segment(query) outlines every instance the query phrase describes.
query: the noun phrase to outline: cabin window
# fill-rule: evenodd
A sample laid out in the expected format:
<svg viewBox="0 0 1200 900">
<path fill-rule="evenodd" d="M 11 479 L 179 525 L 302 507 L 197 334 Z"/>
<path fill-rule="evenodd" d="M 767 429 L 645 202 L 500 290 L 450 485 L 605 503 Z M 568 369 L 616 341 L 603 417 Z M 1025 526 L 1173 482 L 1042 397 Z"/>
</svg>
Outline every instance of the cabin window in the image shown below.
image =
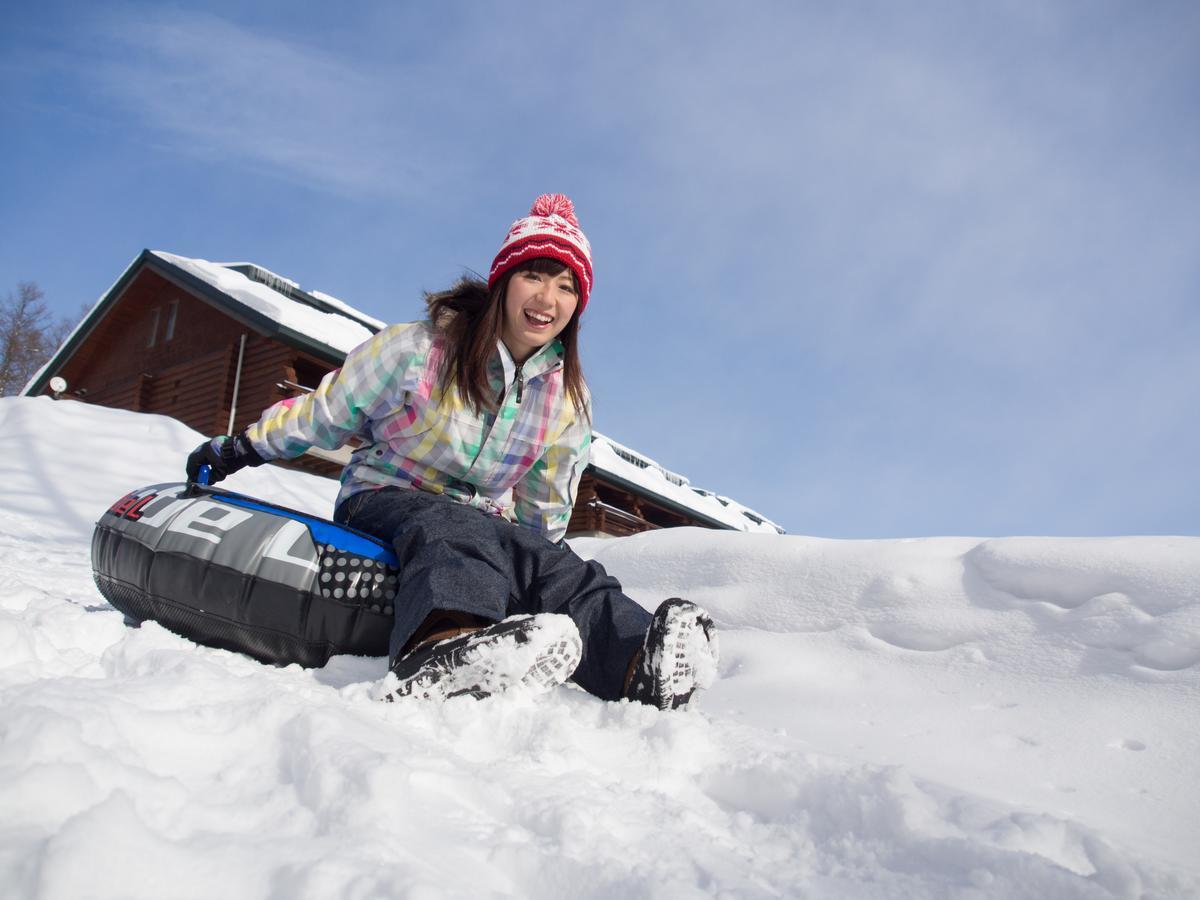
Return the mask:
<svg viewBox="0 0 1200 900">
<path fill-rule="evenodd" d="M 167 343 L 173 339 L 175 332 L 179 300 L 174 298 L 166 307 L 166 319 L 162 337 L 162 343 Z M 159 327 L 163 318 L 163 307 L 155 307 L 150 314 L 150 328 L 146 348 L 153 348 L 158 342 Z"/>
<path fill-rule="evenodd" d="M 179 303 L 179 299 L 174 299 L 169 304 L 167 308 L 167 319 L 164 338 L 164 343 L 172 340 L 174 336 L 178 309 Z"/>
<path fill-rule="evenodd" d="M 156 307 L 151 311 L 150 320 L 150 326 L 149 335 L 146 347 L 149 348 L 155 347 L 161 311 L 161 307 Z"/>
<path fill-rule="evenodd" d="M 297 384 L 306 392 L 315 389 L 329 370 L 327 366 L 323 366 L 304 359 L 295 359 L 293 367 Z"/>
</svg>

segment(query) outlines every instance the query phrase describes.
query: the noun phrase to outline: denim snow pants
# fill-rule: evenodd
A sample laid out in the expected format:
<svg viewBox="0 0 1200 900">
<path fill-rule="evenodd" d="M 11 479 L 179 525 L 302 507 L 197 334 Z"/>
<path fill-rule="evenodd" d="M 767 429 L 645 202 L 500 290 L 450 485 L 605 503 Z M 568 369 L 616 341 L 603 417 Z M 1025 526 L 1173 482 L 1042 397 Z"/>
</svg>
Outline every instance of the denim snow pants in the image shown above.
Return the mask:
<svg viewBox="0 0 1200 900">
<path fill-rule="evenodd" d="M 497 621 L 514 614 L 559 613 L 568 615 L 577 625 L 583 644 L 582 660 L 572 679 L 587 691 L 605 700 L 620 699 L 630 660 L 642 644 L 652 616 L 622 592 L 620 584 L 595 561 L 585 561 L 569 549 L 552 543 L 536 532 L 442 496 L 418 490 L 384 488 L 357 493 L 339 504 L 334 519 L 392 544 L 401 565 L 389 651 L 392 660 L 434 609 L 458 611 Z"/>
</svg>

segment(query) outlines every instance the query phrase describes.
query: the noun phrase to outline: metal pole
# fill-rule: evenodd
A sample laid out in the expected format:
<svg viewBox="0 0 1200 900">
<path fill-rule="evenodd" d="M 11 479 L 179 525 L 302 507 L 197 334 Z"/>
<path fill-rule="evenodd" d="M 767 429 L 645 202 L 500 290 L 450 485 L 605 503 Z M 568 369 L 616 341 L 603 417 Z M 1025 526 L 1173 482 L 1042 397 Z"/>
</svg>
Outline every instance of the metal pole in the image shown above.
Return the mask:
<svg viewBox="0 0 1200 900">
<path fill-rule="evenodd" d="M 241 334 L 234 388 L 228 424 L 226 431 L 227 435 L 233 433 L 235 418 L 237 407 L 244 353 L 247 337 L 246 333 Z"/>
</svg>

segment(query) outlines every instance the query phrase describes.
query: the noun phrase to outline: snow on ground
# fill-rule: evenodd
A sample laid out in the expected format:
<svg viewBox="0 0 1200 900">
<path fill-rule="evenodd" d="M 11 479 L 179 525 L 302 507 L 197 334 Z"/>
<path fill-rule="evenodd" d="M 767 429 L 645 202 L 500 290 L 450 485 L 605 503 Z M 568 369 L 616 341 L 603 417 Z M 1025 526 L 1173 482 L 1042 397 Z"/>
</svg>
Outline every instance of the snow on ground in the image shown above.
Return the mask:
<svg viewBox="0 0 1200 900">
<path fill-rule="evenodd" d="M 603 562 L 645 606 L 679 593 L 709 606 L 722 629 L 722 678 L 692 710 L 667 713 L 600 701 L 568 687 L 547 697 L 380 704 L 370 698 L 385 661 L 339 656 L 322 670 L 266 667 L 236 654 L 199 647 L 151 623 L 131 630 L 93 587 L 88 556 L 92 521 L 132 487 L 181 479 L 182 459 L 201 437 L 173 420 L 45 399 L 0 399 L 0 897 L 247 898 L 503 897 L 1130 898 L 1200 897 L 1200 737 L 1200 538 L 832 540 L 686 529 L 576 545 Z M 265 466 L 230 478 L 230 487 L 312 512 L 327 513 L 336 487 L 326 480 Z"/>
</svg>

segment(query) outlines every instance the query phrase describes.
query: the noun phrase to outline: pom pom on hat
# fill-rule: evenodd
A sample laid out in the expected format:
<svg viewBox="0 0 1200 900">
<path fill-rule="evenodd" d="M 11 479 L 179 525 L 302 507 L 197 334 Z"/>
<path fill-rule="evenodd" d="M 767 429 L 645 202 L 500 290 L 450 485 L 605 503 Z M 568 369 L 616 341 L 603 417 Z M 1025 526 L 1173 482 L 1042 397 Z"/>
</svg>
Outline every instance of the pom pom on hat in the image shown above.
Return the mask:
<svg viewBox="0 0 1200 900">
<path fill-rule="evenodd" d="M 538 197 L 531 208 L 529 216 L 547 217 L 555 214 L 564 219 L 576 228 L 580 227 L 575 214 L 573 203 L 565 194 L 545 194 Z"/>
<path fill-rule="evenodd" d="M 563 263 L 574 272 L 579 289 L 578 313 L 582 314 L 591 292 L 593 280 L 591 252 L 590 244 L 581 229 L 571 200 L 564 194 L 544 194 L 535 199 L 528 216 L 514 222 L 493 262 L 487 283 L 490 289 L 506 273 L 523 263 L 539 258 L 551 258 Z"/>
</svg>

